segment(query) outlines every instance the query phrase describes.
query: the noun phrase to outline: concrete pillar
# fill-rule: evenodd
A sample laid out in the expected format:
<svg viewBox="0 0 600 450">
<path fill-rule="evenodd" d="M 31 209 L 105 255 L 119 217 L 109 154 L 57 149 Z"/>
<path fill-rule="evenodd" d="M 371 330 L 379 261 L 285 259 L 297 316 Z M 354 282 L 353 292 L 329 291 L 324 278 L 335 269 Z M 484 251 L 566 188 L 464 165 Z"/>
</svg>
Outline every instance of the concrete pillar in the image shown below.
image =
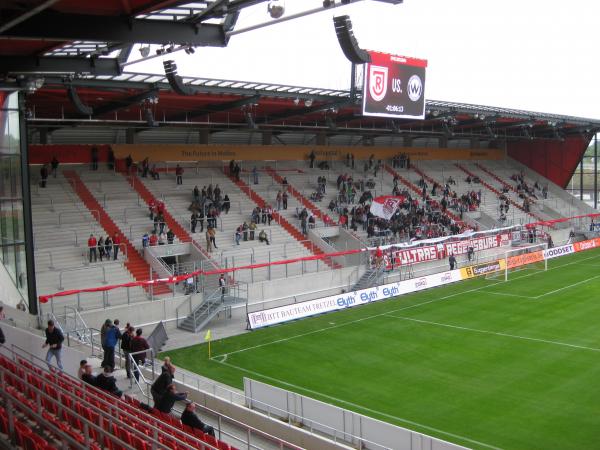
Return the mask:
<svg viewBox="0 0 600 450">
<path fill-rule="evenodd" d="M 262 134 L 262 145 L 272 145 L 272 131 L 263 131 Z"/>
<path fill-rule="evenodd" d="M 126 129 L 126 133 L 125 140 L 126 144 L 132 144 L 136 143 L 136 133 L 134 129 L 132 128 L 128 128 Z"/>
<path fill-rule="evenodd" d="M 204 128 L 199 130 L 198 135 L 199 140 L 199 144 L 209 144 L 210 138 L 210 134 L 208 129 L 207 129 Z"/>
</svg>

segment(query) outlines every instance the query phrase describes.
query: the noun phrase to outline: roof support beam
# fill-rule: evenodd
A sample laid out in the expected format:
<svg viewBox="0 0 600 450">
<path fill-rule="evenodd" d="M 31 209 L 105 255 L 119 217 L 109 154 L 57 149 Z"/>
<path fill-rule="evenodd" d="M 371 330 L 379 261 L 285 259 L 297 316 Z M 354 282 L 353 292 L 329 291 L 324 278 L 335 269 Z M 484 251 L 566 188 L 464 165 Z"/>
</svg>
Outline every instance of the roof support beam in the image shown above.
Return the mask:
<svg viewBox="0 0 600 450">
<path fill-rule="evenodd" d="M 0 71 L 4 73 L 47 73 L 60 74 L 79 73 L 97 75 L 117 76 L 121 74 L 121 69 L 117 59 L 107 58 L 56 57 L 16 56 L 0 56 Z"/>
<path fill-rule="evenodd" d="M 60 14 L 49 11 L 45 11 L 7 30 L 3 35 L 12 37 L 69 41 L 83 40 L 131 43 L 166 44 L 167 42 L 186 43 L 192 45 L 222 47 L 226 46 L 227 39 L 221 25 L 211 24 L 195 24 L 163 20 L 137 19 L 122 17 L 100 16 L 76 14 Z"/>
<path fill-rule="evenodd" d="M 250 97 L 246 97 L 238 100 L 222 103 L 220 104 L 208 105 L 204 108 L 183 113 L 179 113 L 174 116 L 169 117 L 170 120 L 175 121 L 182 121 L 187 118 L 196 117 L 229 110 L 239 108 L 245 105 L 258 102 L 262 96 L 259 95 L 255 95 Z"/>
<path fill-rule="evenodd" d="M 323 104 L 302 108 L 290 109 L 283 112 L 255 120 L 256 124 L 263 124 L 280 121 L 289 118 L 324 111 L 333 108 L 337 108 L 350 105 L 353 103 L 351 99 L 345 99 Z"/>
</svg>

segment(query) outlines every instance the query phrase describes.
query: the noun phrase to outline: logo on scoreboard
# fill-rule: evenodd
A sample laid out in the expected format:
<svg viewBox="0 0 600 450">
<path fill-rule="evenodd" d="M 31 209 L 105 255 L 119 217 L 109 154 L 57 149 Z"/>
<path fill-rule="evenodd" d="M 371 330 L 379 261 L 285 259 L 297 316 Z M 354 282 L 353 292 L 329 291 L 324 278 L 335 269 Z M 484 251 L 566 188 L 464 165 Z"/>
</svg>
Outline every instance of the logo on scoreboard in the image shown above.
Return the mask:
<svg viewBox="0 0 600 450">
<path fill-rule="evenodd" d="M 384 99 L 387 93 L 388 75 L 388 68 L 386 67 L 370 65 L 369 68 L 369 91 L 370 95 L 373 100 L 378 102 Z"/>
<path fill-rule="evenodd" d="M 411 101 L 416 102 L 421 98 L 423 91 L 423 84 L 420 77 L 416 74 L 411 76 L 408 82 L 407 87 L 408 95 Z"/>
</svg>

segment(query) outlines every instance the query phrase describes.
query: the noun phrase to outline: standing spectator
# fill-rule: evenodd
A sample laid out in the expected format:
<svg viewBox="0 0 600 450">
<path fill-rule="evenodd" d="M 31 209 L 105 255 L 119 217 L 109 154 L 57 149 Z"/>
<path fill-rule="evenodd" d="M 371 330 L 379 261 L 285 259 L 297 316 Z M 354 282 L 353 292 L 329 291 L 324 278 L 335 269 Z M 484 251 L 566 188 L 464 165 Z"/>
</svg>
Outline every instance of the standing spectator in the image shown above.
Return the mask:
<svg viewBox="0 0 600 450">
<path fill-rule="evenodd" d="M 252 172 L 253 178 L 253 182 L 255 185 L 258 184 L 258 173 L 257 168 L 258 167 L 254 166 Z"/>
<path fill-rule="evenodd" d="M 152 232 L 149 238 L 149 244 L 150 246 L 154 246 L 158 245 L 158 235 L 157 237 L 156 231 L 152 231 Z"/>
<path fill-rule="evenodd" d="M 282 207 L 282 195 L 281 191 L 278 191 L 276 198 L 276 204 L 278 212 Z"/>
<path fill-rule="evenodd" d="M 282 199 L 283 207 L 284 210 L 287 210 L 288 202 L 288 196 L 287 191 L 284 191 L 282 195 Z"/>
<path fill-rule="evenodd" d="M 191 228 L 191 232 L 194 233 L 195 233 L 196 228 L 198 220 L 198 217 L 196 212 L 193 212 L 190 219 Z"/>
<path fill-rule="evenodd" d="M 301 214 L 301 229 L 303 234 L 306 235 L 307 235 L 307 220 L 306 215 Z"/>
<path fill-rule="evenodd" d="M 205 216 L 204 209 L 200 209 L 197 214 L 198 216 L 198 221 L 200 225 L 200 231 L 198 232 L 203 232 L 204 230 L 204 222 Z"/>
<path fill-rule="evenodd" d="M 128 323 L 121 337 L 121 349 L 123 353 L 125 360 L 125 367 L 128 380 L 132 377 L 131 368 L 131 364 L 130 357 L 132 341 L 134 337 L 134 328 Z"/>
<path fill-rule="evenodd" d="M 205 234 L 206 240 L 206 244 L 207 250 L 209 253 L 212 252 L 212 245 L 211 240 L 210 227 L 207 227 L 206 233 Z"/>
<path fill-rule="evenodd" d="M 173 244 L 174 242 L 175 235 L 173 231 L 170 229 L 169 229 L 166 234 L 167 239 L 167 243 L 169 244 Z"/>
<path fill-rule="evenodd" d="M 217 249 L 216 242 L 215 238 L 216 234 L 215 228 L 211 227 L 210 226 L 207 230 L 207 235 L 209 239 L 210 242 L 215 249 Z"/>
<path fill-rule="evenodd" d="M 108 366 L 112 369 L 114 369 L 115 363 L 114 359 L 115 353 L 115 348 L 121 335 L 121 334 L 117 326 L 114 325 L 110 319 L 107 319 L 101 330 L 101 338 L 104 356 L 104 357 L 100 367 L 104 367 Z"/>
<path fill-rule="evenodd" d="M 104 239 L 101 235 L 99 239 L 98 238 L 97 246 L 98 252 L 101 262 L 103 261 L 103 258 L 105 254 L 105 251 L 104 244 L 105 246 Z"/>
<path fill-rule="evenodd" d="M 142 238 L 142 244 L 143 248 L 145 248 L 149 246 L 149 237 L 148 233 L 145 233 Z"/>
<path fill-rule="evenodd" d="M 99 374 L 96 378 L 96 387 L 103 390 L 108 392 L 120 398 L 124 393 L 117 387 L 115 378 L 112 374 L 113 368 L 109 366 L 104 366 L 103 372 Z"/>
<path fill-rule="evenodd" d="M 110 237 L 111 236 L 107 236 L 104 242 L 105 249 L 105 253 L 108 261 L 109 259 L 110 261 L 112 248 L 113 243 Z"/>
<path fill-rule="evenodd" d="M 1 328 L 0 329 L 0 345 L 4 344 L 6 341 L 5 336 Z"/>
<path fill-rule="evenodd" d="M 58 177 L 57 176 L 57 171 L 59 164 L 59 162 L 55 155 L 51 161 L 51 172 L 54 178 Z"/>
<path fill-rule="evenodd" d="M 92 256 L 95 262 L 97 262 L 97 245 L 98 243 L 96 239 L 93 235 L 94 234 L 90 234 L 88 241 L 89 257 L 89 261 L 91 264 L 92 260 Z"/>
<path fill-rule="evenodd" d="M 316 156 L 314 151 L 313 149 L 309 155 L 310 165 L 309 167 L 312 168 L 310 169 L 314 168 L 314 164 Z"/>
<path fill-rule="evenodd" d="M 188 401 L 185 409 L 181 415 L 180 419 L 182 424 L 191 428 L 199 430 L 214 437 L 215 437 L 215 432 L 213 427 L 202 422 L 199 417 L 195 413 L 195 405 L 192 401 Z"/>
<path fill-rule="evenodd" d="M 255 231 L 257 227 L 255 221 L 252 221 L 250 225 L 249 226 L 249 233 L 250 237 L 249 238 L 250 240 L 254 240 L 255 236 Z"/>
<path fill-rule="evenodd" d="M 175 172 L 176 176 L 176 184 L 178 185 L 182 185 L 182 177 L 184 170 L 179 164 L 177 164 Z"/>
<path fill-rule="evenodd" d="M 125 164 L 126 162 L 126 167 L 127 175 L 129 175 L 131 171 L 131 168 L 133 164 L 133 160 L 130 154 L 126 157 Z"/>
<path fill-rule="evenodd" d="M 61 359 L 62 343 L 64 339 L 63 333 L 55 325 L 53 320 L 49 320 L 47 323 L 47 327 L 45 331 L 46 340 L 42 347 L 42 348 L 49 347 L 46 357 L 46 362 L 49 368 L 51 367 L 51 361 L 52 357 L 55 357 L 57 365 L 60 370 L 63 370 L 63 367 Z"/>
<path fill-rule="evenodd" d="M 138 328 L 136 331 L 136 336 L 131 340 L 130 349 L 137 367 L 134 367 L 134 371 L 133 373 L 137 381 L 139 381 L 139 373 L 138 368 L 143 366 L 145 363 L 146 355 L 146 351 L 150 348 L 145 338 L 142 337 L 142 329 Z"/>
<path fill-rule="evenodd" d="M 221 289 L 221 300 L 223 303 L 225 295 L 226 291 L 226 282 L 223 272 L 218 279 L 219 286 Z"/>
<path fill-rule="evenodd" d="M 96 171 L 98 168 L 98 151 L 97 147 L 93 146 L 92 145 L 91 152 L 91 170 Z"/>
<path fill-rule="evenodd" d="M 166 393 L 162 397 L 158 403 L 153 406 L 158 410 L 163 413 L 168 414 L 170 413 L 176 401 L 181 401 L 187 399 L 187 393 L 183 392 L 177 392 L 175 384 L 170 384 L 167 389 Z"/>
<path fill-rule="evenodd" d="M 43 188 L 47 187 L 46 186 L 48 176 L 48 172 L 47 165 L 45 164 L 41 166 L 40 173 L 41 179 L 40 186 Z"/>
<path fill-rule="evenodd" d="M 229 211 L 231 206 L 230 200 L 227 194 L 225 194 L 222 205 L 222 208 L 226 215 Z"/>
<path fill-rule="evenodd" d="M 234 237 L 236 244 L 236 245 L 240 245 L 240 241 L 242 234 L 242 232 L 241 225 L 237 227 L 235 232 Z"/>
<path fill-rule="evenodd" d="M 120 247 L 121 240 L 118 232 L 115 232 L 113 239 L 113 258 L 115 261 L 118 259 L 119 245 Z"/>
<path fill-rule="evenodd" d="M 114 170 L 114 164 L 115 160 L 114 153 L 112 149 L 110 149 L 108 153 L 107 160 L 107 165 L 109 170 Z"/>
</svg>

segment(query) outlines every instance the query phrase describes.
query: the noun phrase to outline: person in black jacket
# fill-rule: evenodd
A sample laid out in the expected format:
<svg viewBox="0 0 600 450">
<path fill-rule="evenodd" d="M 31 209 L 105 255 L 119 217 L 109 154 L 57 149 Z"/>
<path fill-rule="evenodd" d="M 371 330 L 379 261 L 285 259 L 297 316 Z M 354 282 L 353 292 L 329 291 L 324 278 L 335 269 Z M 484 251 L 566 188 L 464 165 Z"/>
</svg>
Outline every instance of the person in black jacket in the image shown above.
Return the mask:
<svg viewBox="0 0 600 450">
<path fill-rule="evenodd" d="M 104 365 L 104 371 L 96 377 L 96 386 L 100 389 L 104 390 L 120 398 L 123 394 L 121 390 L 116 386 L 116 380 L 112 374 L 112 368 L 108 365 Z"/>
<path fill-rule="evenodd" d="M 175 384 L 170 384 L 167 388 L 166 392 L 154 406 L 157 410 L 162 412 L 168 414 L 170 413 L 176 401 L 181 401 L 186 399 L 188 393 L 182 392 L 177 392 Z"/>
<path fill-rule="evenodd" d="M 96 386 L 96 376 L 93 375 L 92 368 L 91 364 L 86 364 L 84 368 L 84 372 L 81 376 L 81 380 L 88 384 L 93 385 L 91 386 Z"/>
<path fill-rule="evenodd" d="M 134 335 L 134 328 L 128 322 L 123 333 L 121 336 L 121 349 L 123 353 L 125 360 L 125 367 L 128 380 L 132 377 L 131 368 L 131 362 L 129 354 L 131 353 L 131 343 L 133 339 Z"/>
<path fill-rule="evenodd" d="M 163 370 L 161 374 L 154 382 L 151 387 L 151 392 L 155 406 L 159 403 L 162 398 L 167 392 L 168 386 L 172 384 L 174 379 L 175 367 L 169 364 L 168 370 Z"/>
<path fill-rule="evenodd" d="M 42 347 L 42 348 L 49 347 L 46 357 L 46 361 L 50 369 L 51 366 L 51 361 L 52 357 L 56 357 L 56 363 L 60 370 L 63 370 L 63 367 L 61 359 L 62 345 L 64 338 L 63 334 L 60 329 L 57 328 L 54 323 L 52 319 L 47 322 L 48 326 L 45 331 L 46 340 Z"/>
<path fill-rule="evenodd" d="M 214 437 L 215 436 L 215 432 L 213 427 L 202 422 L 202 421 L 195 413 L 195 405 L 192 401 L 188 401 L 185 409 L 181 415 L 180 419 L 182 424 L 188 426 L 192 428 L 198 429 L 205 433 L 209 434 Z"/>
<path fill-rule="evenodd" d="M 5 336 L 1 328 L 0 329 L 0 344 L 4 344 L 5 342 Z"/>
</svg>

